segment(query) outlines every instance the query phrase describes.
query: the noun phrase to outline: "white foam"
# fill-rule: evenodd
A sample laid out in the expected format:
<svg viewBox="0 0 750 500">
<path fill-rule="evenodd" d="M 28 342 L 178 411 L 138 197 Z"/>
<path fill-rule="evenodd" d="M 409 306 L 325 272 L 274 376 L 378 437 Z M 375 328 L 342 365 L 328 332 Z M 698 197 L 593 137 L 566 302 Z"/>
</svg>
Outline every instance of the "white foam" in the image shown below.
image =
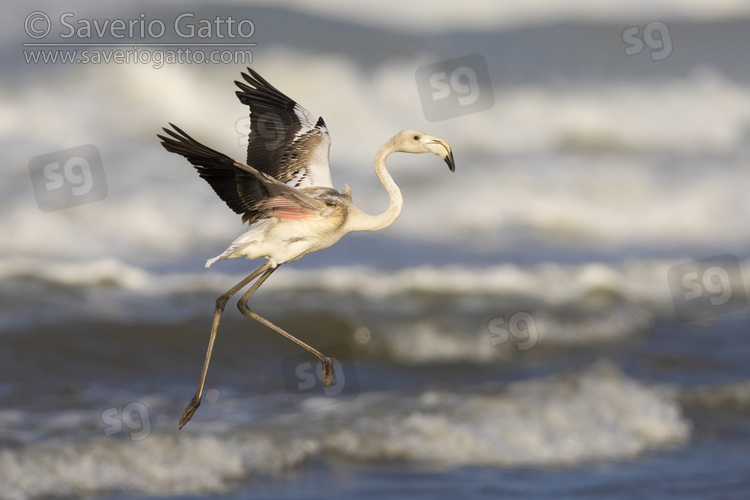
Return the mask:
<svg viewBox="0 0 750 500">
<path fill-rule="evenodd" d="M 551 312 L 543 309 L 509 306 L 475 314 L 474 321 L 456 321 L 455 317 L 436 316 L 432 315 L 422 320 L 383 318 L 368 320 L 369 328 L 376 332 L 372 341 L 357 346 L 376 355 L 385 352 L 388 358 L 402 364 L 411 365 L 464 362 L 479 363 L 506 361 L 512 358 L 562 348 L 580 346 L 590 347 L 620 341 L 644 332 L 652 325 L 654 314 L 643 308 L 624 305 L 615 307 L 600 306 L 594 314 L 573 314 L 571 309 Z M 524 315 L 524 320 L 528 322 L 521 327 L 509 325 L 516 314 Z M 491 321 L 502 321 L 498 327 L 490 327 Z M 477 326 L 476 315 L 483 319 Z M 452 318 L 453 325 L 446 325 Z"/>
<path fill-rule="evenodd" d="M 250 473 L 271 473 L 291 468 L 301 462 L 313 451 L 292 443 L 281 451 L 270 437 L 256 435 L 247 439 L 222 438 L 209 435 L 175 435 L 154 435 L 138 442 L 104 437 L 78 441 L 55 439 L 0 453 L 0 491 L 3 497 L 10 500 L 21 500 L 49 495 L 85 496 L 98 491 L 122 491 L 152 495 L 171 495 L 227 492 L 231 487 L 232 481 L 243 477 Z"/>
<path fill-rule="evenodd" d="M 624 376 L 606 362 L 575 376 L 544 379 L 510 384 L 505 390 L 487 391 L 481 395 L 442 391 L 426 391 L 406 402 L 390 403 L 362 398 L 355 406 L 366 416 L 356 421 L 354 425 L 328 435 L 327 448 L 358 460 L 371 461 L 396 459 L 445 465 L 532 466 L 566 465 L 601 460 L 631 457 L 651 447 L 683 443 L 688 438 L 691 426 L 682 416 L 674 394 L 659 388 L 649 387 Z"/>
<path fill-rule="evenodd" d="M 687 78 L 670 78 L 652 82 L 616 82 L 609 84 L 580 83 L 568 86 L 562 85 L 553 89 L 539 85 L 528 85 L 507 89 L 496 89 L 496 108 L 503 113 L 488 113 L 482 118 L 492 117 L 499 132 L 497 136 L 506 151 L 522 151 L 540 148 L 549 149 L 557 147 L 598 151 L 671 151 L 688 153 L 708 150 L 719 151 L 734 146 L 743 139 L 743 130 L 749 119 L 750 94 L 745 86 L 737 84 L 717 73 L 704 68 L 690 73 Z"/>
</svg>

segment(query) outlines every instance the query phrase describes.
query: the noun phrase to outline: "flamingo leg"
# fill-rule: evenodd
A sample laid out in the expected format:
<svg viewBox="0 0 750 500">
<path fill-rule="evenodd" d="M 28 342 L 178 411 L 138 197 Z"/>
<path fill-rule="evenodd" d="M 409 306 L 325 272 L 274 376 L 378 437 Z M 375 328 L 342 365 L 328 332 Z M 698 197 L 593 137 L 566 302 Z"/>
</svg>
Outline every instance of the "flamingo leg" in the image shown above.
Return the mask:
<svg viewBox="0 0 750 500">
<path fill-rule="evenodd" d="M 179 427 L 180 429 L 190 420 L 197 409 L 200 405 L 209 363 L 211 356 L 220 321 L 220 318 L 228 300 L 240 290 L 260 275 L 261 273 L 266 272 L 270 269 L 270 264 L 266 263 L 241 281 L 221 296 L 216 299 L 213 322 L 206 356 L 202 372 L 195 395 L 187 405 L 179 421 Z M 257 290 L 257 285 L 253 287 Z"/>
<path fill-rule="evenodd" d="M 334 374 L 332 361 L 330 357 L 326 356 L 317 350 L 293 336 L 292 335 L 250 309 L 248 302 L 251 297 L 276 268 L 267 268 L 253 285 L 243 296 L 238 302 L 237 306 L 242 314 L 252 318 L 275 331 L 308 351 L 314 355 L 321 361 L 324 386 L 329 390 L 331 389 L 334 381 Z"/>
</svg>

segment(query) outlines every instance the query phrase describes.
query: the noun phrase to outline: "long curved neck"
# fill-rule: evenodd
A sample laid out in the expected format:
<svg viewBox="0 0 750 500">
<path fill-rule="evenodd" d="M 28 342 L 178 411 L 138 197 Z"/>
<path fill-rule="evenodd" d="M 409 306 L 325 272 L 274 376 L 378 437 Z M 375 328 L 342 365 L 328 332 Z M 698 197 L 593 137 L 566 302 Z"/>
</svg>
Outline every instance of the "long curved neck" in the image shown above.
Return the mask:
<svg viewBox="0 0 750 500">
<path fill-rule="evenodd" d="M 403 205 L 403 199 L 400 190 L 391 177 L 386 168 L 386 159 L 390 153 L 394 152 L 392 141 L 388 141 L 377 153 L 375 159 L 375 170 L 377 176 L 386 190 L 389 197 L 389 206 L 385 211 L 377 215 L 370 215 L 357 210 L 356 214 L 352 214 L 354 220 L 351 221 L 351 230 L 356 231 L 375 231 L 383 229 L 390 226 L 400 215 Z"/>
</svg>

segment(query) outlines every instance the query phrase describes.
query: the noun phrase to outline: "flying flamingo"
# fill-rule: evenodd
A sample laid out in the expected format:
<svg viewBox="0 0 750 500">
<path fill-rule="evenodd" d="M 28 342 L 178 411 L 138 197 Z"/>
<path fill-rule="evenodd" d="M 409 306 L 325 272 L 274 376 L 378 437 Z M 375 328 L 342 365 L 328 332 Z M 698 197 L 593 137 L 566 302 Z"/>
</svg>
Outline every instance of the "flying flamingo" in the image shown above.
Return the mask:
<svg viewBox="0 0 750 500">
<path fill-rule="evenodd" d="M 376 231 L 388 227 L 399 217 L 403 203 L 401 192 L 386 169 L 386 158 L 393 152 L 437 154 L 447 163 L 452 172 L 455 167 L 451 147 L 444 141 L 415 130 L 403 130 L 391 138 L 375 155 L 375 172 L 389 195 L 389 207 L 379 215 L 368 215 L 353 205 L 348 185 L 341 194 L 333 188 L 329 164 L 330 135 L 322 118 L 315 119 L 308 111 L 271 85 L 252 69 L 247 68 L 247 74 L 242 72 L 243 82 L 235 81 L 239 100 L 250 107 L 250 131 L 246 165 L 198 142 L 171 122 L 172 129 L 163 128 L 166 135 L 158 135 L 165 150 L 184 156 L 210 185 L 219 197 L 251 227 L 220 255 L 207 261 L 206 268 L 219 260 L 241 257 L 268 259 L 265 263 L 217 299 L 206 357 L 195 395 L 187 405 L 179 421 L 180 429 L 191 419 L 201 402 L 207 371 L 222 313 L 228 300 L 252 281 L 257 280 L 237 303 L 241 313 L 256 320 L 296 343 L 320 359 L 324 384 L 329 390 L 335 378 L 331 359 L 254 312 L 248 305 L 249 299 L 281 264 L 298 260 L 305 255 L 331 246 L 346 234 L 355 231 Z"/>
</svg>

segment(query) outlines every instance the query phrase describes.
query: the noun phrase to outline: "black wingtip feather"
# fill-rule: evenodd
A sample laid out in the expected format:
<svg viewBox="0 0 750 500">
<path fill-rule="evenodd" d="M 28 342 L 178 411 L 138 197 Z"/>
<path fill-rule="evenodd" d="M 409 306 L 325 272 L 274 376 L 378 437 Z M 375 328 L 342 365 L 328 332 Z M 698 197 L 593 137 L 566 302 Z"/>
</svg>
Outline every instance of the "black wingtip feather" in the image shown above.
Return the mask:
<svg viewBox="0 0 750 500">
<path fill-rule="evenodd" d="M 248 144 L 247 162 L 243 165 L 197 141 L 177 126 L 170 122 L 157 136 L 166 150 L 184 156 L 233 211 L 243 214 L 243 222 L 253 223 L 267 215 L 260 210 L 261 202 L 270 195 L 269 188 L 278 193 L 291 188 L 285 185 L 297 171 L 287 165 L 293 159 L 304 164 L 305 158 L 300 158 L 295 149 L 290 157 L 290 146 L 296 139 L 301 126 L 298 106 L 296 102 L 275 88 L 251 68 L 247 67 L 235 84 L 239 90 L 235 92 L 241 103 L 251 106 L 251 133 Z M 282 133 L 270 143 L 257 135 L 258 124 L 252 122 L 270 113 L 276 132 Z M 322 146 L 327 159 L 328 132 L 323 119 L 319 118 L 315 127 L 323 129 L 311 132 L 322 135 Z M 306 110 L 302 109 L 304 125 L 309 129 L 314 119 Z M 294 196 L 301 200 L 303 195 L 294 191 Z"/>
</svg>

